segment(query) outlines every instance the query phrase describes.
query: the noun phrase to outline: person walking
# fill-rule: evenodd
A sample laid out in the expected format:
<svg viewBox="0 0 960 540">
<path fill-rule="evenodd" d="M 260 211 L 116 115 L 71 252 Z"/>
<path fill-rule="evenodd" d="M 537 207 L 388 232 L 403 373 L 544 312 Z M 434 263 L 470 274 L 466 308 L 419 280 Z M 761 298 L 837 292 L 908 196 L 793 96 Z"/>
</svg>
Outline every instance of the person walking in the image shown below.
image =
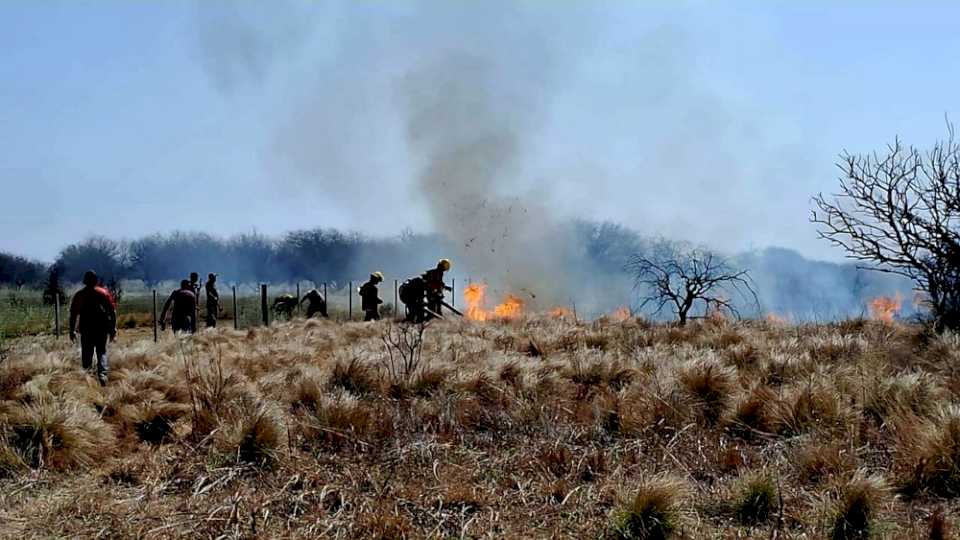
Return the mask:
<svg viewBox="0 0 960 540">
<path fill-rule="evenodd" d="M 107 352 L 107 340 L 114 341 L 117 333 L 116 314 L 111 295 L 104 289 L 99 287 L 96 273 L 91 270 L 85 273 L 82 280 L 84 287 L 73 296 L 70 307 L 69 334 L 71 342 L 75 342 L 79 332 L 81 347 L 81 362 L 84 370 L 91 370 L 93 366 L 93 358 L 96 354 L 96 377 L 101 386 L 107 385 L 109 368 Z"/>
<path fill-rule="evenodd" d="M 361 308 L 365 314 L 364 321 L 373 321 L 380 320 L 379 307 L 383 300 L 380 299 L 377 285 L 383 281 L 384 277 L 382 273 L 378 271 L 370 274 L 370 279 L 359 288 L 359 294 L 361 298 Z"/>
<path fill-rule="evenodd" d="M 182 280 L 180 288 L 172 292 L 164 304 L 160 316 L 160 322 L 161 330 L 165 330 L 166 326 L 166 315 L 172 305 L 171 320 L 171 325 L 174 333 L 181 332 L 194 333 L 196 326 L 195 320 L 197 309 L 197 303 L 194 289 L 189 280 Z"/>
<path fill-rule="evenodd" d="M 219 297 L 219 293 L 216 287 L 217 274 L 210 273 L 205 285 L 206 299 L 206 328 L 216 328 L 218 317 L 221 305 Z"/>
</svg>

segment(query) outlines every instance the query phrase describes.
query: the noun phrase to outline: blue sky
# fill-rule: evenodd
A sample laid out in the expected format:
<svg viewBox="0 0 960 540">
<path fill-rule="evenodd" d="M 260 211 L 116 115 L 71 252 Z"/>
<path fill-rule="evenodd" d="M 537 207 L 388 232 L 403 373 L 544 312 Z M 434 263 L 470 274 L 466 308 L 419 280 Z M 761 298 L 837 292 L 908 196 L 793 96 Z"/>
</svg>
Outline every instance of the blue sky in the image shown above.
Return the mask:
<svg viewBox="0 0 960 540">
<path fill-rule="evenodd" d="M 510 104 L 492 108 L 499 126 L 516 135 L 517 164 L 488 187 L 544 209 L 553 221 L 573 217 L 618 221 L 647 233 L 681 237 L 731 251 L 779 244 L 822 259 L 841 256 L 817 238 L 808 220 L 811 194 L 836 189 L 835 157 L 843 148 L 855 152 L 879 149 L 896 135 L 924 147 L 944 134 L 944 113 L 956 118 L 955 96 L 960 70 L 959 6 L 947 3 L 785 2 L 231 2 L 10 1 L 0 4 L 0 249 L 49 260 L 66 244 L 95 233 L 127 239 L 158 231 L 201 230 L 224 235 L 255 230 L 273 234 L 296 228 L 331 226 L 390 236 L 406 227 L 426 231 L 446 228 L 450 215 L 438 211 L 421 178 L 431 156 L 411 141 L 411 125 L 399 87 L 424 65 L 455 65 L 459 57 L 479 58 L 492 99 Z"/>
</svg>

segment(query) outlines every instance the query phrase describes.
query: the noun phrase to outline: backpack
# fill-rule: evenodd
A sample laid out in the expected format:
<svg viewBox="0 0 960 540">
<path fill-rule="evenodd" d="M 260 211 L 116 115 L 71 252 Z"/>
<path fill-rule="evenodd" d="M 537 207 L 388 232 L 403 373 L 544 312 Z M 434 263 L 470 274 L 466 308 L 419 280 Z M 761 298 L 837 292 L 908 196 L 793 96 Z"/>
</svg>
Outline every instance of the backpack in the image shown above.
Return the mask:
<svg viewBox="0 0 960 540">
<path fill-rule="evenodd" d="M 422 302 L 424 294 L 424 280 L 420 277 L 415 277 L 404 281 L 399 288 L 399 299 L 405 304 L 409 304 Z"/>
</svg>

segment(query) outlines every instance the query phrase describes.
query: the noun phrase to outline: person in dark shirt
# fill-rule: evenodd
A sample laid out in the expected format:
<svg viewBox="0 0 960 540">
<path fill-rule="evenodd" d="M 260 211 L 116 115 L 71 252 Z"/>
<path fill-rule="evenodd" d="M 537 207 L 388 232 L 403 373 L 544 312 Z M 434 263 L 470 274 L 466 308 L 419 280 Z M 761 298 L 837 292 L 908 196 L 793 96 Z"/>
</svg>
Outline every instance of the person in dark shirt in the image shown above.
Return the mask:
<svg viewBox="0 0 960 540">
<path fill-rule="evenodd" d="M 371 274 L 370 279 L 359 288 L 359 294 L 361 298 L 361 308 L 365 314 L 364 321 L 371 321 L 380 320 L 379 305 L 383 302 L 379 297 L 377 285 L 383 281 L 383 274 L 379 271 Z"/>
<path fill-rule="evenodd" d="M 326 318 L 328 317 L 326 301 L 321 293 L 315 289 L 311 289 L 300 300 L 300 304 L 308 301 L 306 316 L 308 319 L 319 313 L 322 317 Z"/>
<path fill-rule="evenodd" d="M 216 287 L 216 283 L 217 275 L 213 273 L 209 273 L 205 286 L 206 298 L 206 324 L 207 328 L 212 328 L 216 327 L 220 306 L 219 293 Z"/>
<path fill-rule="evenodd" d="M 82 366 L 84 370 L 91 370 L 94 354 L 96 354 L 96 375 L 101 387 L 107 384 L 109 367 L 107 353 L 107 340 L 113 341 L 116 336 L 116 313 L 112 298 L 105 289 L 97 287 L 97 276 L 92 270 L 84 274 L 83 281 L 84 287 L 73 296 L 70 308 L 69 333 L 70 339 L 75 342 L 77 334 L 80 333 Z"/>
<path fill-rule="evenodd" d="M 422 276 L 415 276 L 405 281 L 399 288 L 399 300 L 405 304 L 406 316 L 404 320 L 407 322 L 420 323 L 426 321 L 425 302 L 426 285 Z"/>
<path fill-rule="evenodd" d="M 184 332 L 193 333 L 196 326 L 195 320 L 197 307 L 196 295 L 194 294 L 194 290 L 189 280 L 182 280 L 180 288 L 172 292 L 164 304 L 160 316 L 161 330 L 165 330 L 166 322 L 166 315 L 172 304 L 171 321 L 171 325 L 174 332 Z"/>
</svg>

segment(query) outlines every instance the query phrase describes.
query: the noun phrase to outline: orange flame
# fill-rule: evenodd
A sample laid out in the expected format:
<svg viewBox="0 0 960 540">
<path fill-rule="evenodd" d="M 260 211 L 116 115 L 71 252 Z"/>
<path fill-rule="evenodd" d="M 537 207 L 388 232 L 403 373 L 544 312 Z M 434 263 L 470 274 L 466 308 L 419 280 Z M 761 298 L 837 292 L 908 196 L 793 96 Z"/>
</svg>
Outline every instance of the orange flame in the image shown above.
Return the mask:
<svg viewBox="0 0 960 540">
<path fill-rule="evenodd" d="M 789 323 L 788 318 L 774 313 L 769 313 L 765 315 L 766 322 L 775 325 L 784 325 Z"/>
<path fill-rule="evenodd" d="M 495 316 L 503 318 L 513 319 L 522 315 L 524 302 L 521 299 L 511 294 L 507 294 L 502 303 L 494 308 L 493 312 Z"/>
<path fill-rule="evenodd" d="M 478 321 L 485 321 L 491 318 L 511 319 L 520 317 L 523 313 L 524 301 L 518 297 L 510 294 L 506 295 L 503 302 L 491 311 L 487 311 L 484 306 L 486 298 L 486 284 L 478 283 L 469 283 L 464 290 L 464 298 L 467 308 L 464 313 L 467 319 Z"/>
<path fill-rule="evenodd" d="M 614 322 L 624 322 L 630 319 L 631 315 L 630 310 L 626 307 L 619 307 L 608 315 L 608 319 Z"/>
<path fill-rule="evenodd" d="M 894 321 L 895 317 L 899 314 L 902 304 L 902 296 L 899 292 L 893 297 L 883 296 L 872 299 L 869 303 L 869 309 L 871 314 L 871 318 L 889 323 Z"/>
<path fill-rule="evenodd" d="M 466 318 L 477 321 L 483 321 L 487 319 L 487 314 L 483 307 L 486 289 L 486 285 L 478 283 L 469 283 L 463 293 L 467 308 L 465 312 Z"/>
<path fill-rule="evenodd" d="M 563 306 L 559 306 L 555 307 L 548 312 L 551 317 L 558 319 L 573 319 L 573 314 L 571 310 Z"/>
</svg>

